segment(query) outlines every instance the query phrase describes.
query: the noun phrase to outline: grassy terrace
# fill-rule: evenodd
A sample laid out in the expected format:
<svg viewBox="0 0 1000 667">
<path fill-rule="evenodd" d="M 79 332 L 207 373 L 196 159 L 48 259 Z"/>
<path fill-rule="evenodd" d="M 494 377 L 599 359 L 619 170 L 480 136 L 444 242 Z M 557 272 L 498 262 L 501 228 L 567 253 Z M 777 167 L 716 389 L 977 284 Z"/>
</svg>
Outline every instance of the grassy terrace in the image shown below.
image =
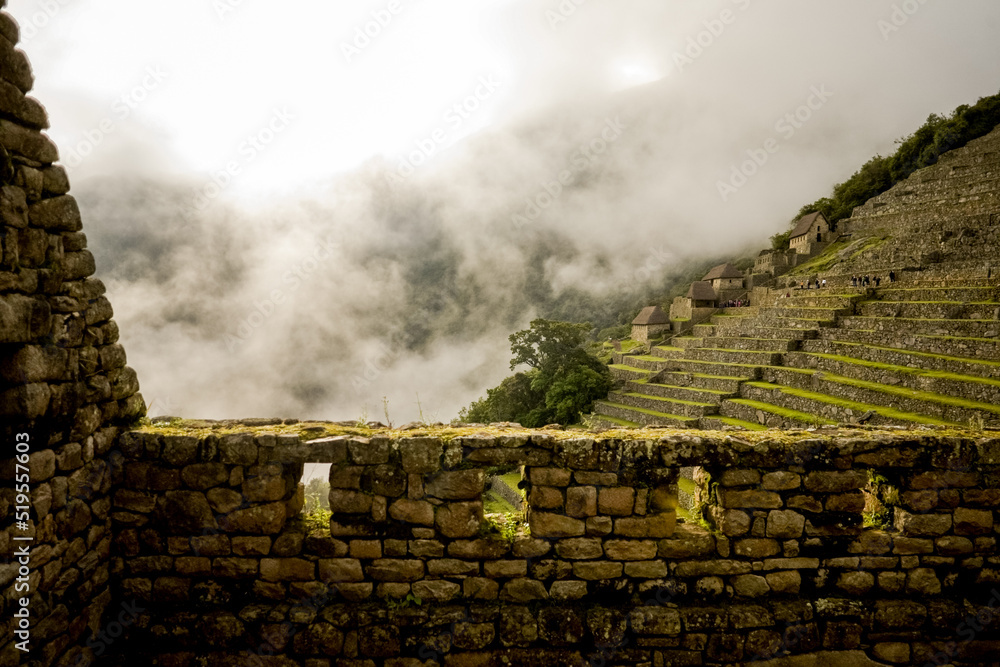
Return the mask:
<svg viewBox="0 0 1000 667">
<path fill-rule="evenodd" d="M 942 360 L 951 363 L 980 364 L 992 368 L 1000 368 L 1000 362 L 966 357 L 960 357 L 908 350 L 904 348 L 891 348 L 844 341 L 835 341 L 838 345 L 877 350 L 909 355 L 922 358 Z"/>
<path fill-rule="evenodd" d="M 704 403 L 679 399 L 666 398 L 631 392 L 622 392 L 622 395 L 635 398 L 639 398 L 662 402 L 667 405 L 672 404 L 680 404 L 695 407 L 700 407 L 707 408 L 714 407 L 714 404 Z"/>
<path fill-rule="evenodd" d="M 747 386 L 775 391 L 786 395 L 828 404 L 862 413 L 871 411 L 893 421 L 902 421 L 920 424 L 943 426 L 958 426 L 955 423 L 918 414 L 904 412 L 894 408 L 834 397 L 828 394 L 763 382 L 748 382 Z"/>
<path fill-rule="evenodd" d="M 715 394 L 719 396 L 728 396 L 731 392 L 719 390 L 696 388 L 698 387 L 682 386 L 651 382 L 647 379 L 632 380 L 633 383 L 653 387 L 662 387 L 672 389 L 684 389 L 696 391 L 703 393 Z M 731 378 L 723 376 L 700 376 L 706 378 L 730 380 L 738 380 L 741 378 Z M 698 376 L 696 373 L 691 376 Z"/>
<path fill-rule="evenodd" d="M 1000 380 L 943 371 L 929 370 L 869 361 L 852 357 L 822 353 L 798 353 L 819 358 L 889 371 L 933 378 L 965 382 L 973 382 L 1000 387 Z"/>
<path fill-rule="evenodd" d="M 837 422 L 808 413 L 750 399 L 738 398 L 740 399 L 728 399 L 728 402 L 749 407 L 767 413 L 776 415 L 786 419 L 806 424 L 825 425 L 834 426 Z"/>
</svg>

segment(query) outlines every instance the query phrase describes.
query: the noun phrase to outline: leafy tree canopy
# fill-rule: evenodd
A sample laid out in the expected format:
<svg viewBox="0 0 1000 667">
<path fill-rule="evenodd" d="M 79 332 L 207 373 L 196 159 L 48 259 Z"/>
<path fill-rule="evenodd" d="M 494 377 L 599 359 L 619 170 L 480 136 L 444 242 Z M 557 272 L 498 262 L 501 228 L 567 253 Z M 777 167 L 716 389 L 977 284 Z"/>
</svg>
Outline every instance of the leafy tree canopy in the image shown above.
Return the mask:
<svg viewBox="0 0 1000 667">
<path fill-rule="evenodd" d="M 913 172 L 936 163 L 942 154 L 987 134 L 1000 124 L 1000 94 L 982 98 L 974 105 L 960 105 L 948 116 L 932 114 L 916 132 L 898 141 L 898 150 L 888 158 L 877 155 L 869 160 L 848 180 L 835 186 L 832 195 L 802 207 L 791 223 L 810 212 L 821 211 L 834 227 L 837 222 L 850 217 L 854 209 L 909 177 Z M 771 236 L 772 245 L 775 249 L 788 248 L 788 234 Z"/>
<path fill-rule="evenodd" d="M 487 396 L 474 402 L 460 413 L 460 420 L 467 422 L 517 422 L 528 427 L 539 427 L 550 423 L 571 424 L 577 421 L 582 413 L 589 412 L 594 400 L 605 397 L 611 387 L 610 373 L 606 365 L 588 353 L 583 347 L 591 330 L 590 323 L 574 323 L 537 319 L 531 322 L 529 329 L 519 331 L 509 337 L 512 353 L 511 370 L 525 364 L 530 369 L 506 378 L 500 385 L 487 391 Z"/>
</svg>

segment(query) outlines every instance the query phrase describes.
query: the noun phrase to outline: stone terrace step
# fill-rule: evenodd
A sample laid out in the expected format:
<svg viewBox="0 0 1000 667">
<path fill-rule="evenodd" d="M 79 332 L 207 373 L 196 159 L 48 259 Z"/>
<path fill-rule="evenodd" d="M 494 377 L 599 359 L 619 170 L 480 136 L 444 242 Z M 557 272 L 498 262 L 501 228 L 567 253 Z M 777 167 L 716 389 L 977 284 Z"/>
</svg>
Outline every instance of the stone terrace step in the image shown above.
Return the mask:
<svg viewBox="0 0 1000 667">
<path fill-rule="evenodd" d="M 653 371 L 633 367 L 621 364 L 610 364 L 609 367 L 613 378 L 625 381 L 645 379 L 654 374 Z"/>
<path fill-rule="evenodd" d="M 770 308 L 817 308 L 838 310 L 839 309 L 850 309 L 855 302 L 864 297 L 860 294 L 843 294 L 841 290 L 832 290 L 828 288 L 815 290 L 796 290 L 786 291 L 792 296 L 786 297 L 778 297 L 776 301 Z"/>
<path fill-rule="evenodd" d="M 977 285 L 979 286 L 945 287 L 933 287 L 927 286 L 880 288 L 875 291 L 875 297 L 879 300 L 894 302 L 913 301 L 936 302 L 945 301 L 965 303 L 971 303 L 996 302 L 1000 301 L 1000 287 Z"/>
<path fill-rule="evenodd" d="M 764 402 L 741 398 L 739 399 L 726 399 L 720 408 L 720 413 L 723 417 L 727 417 L 771 427 L 791 427 L 829 425 L 835 422 L 814 416 L 814 415 Z"/>
<path fill-rule="evenodd" d="M 1000 312 L 1000 303 L 993 302 L 977 303 L 965 303 L 953 301 L 870 301 L 858 305 L 858 314 L 864 316 L 939 319 L 972 319 L 976 320 L 995 319 Z"/>
<path fill-rule="evenodd" d="M 671 342 L 673 346 L 684 349 L 696 348 L 703 346 L 703 337 L 687 336 L 680 336 L 672 339 Z"/>
<path fill-rule="evenodd" d="M 658 356 L 640 355 L 624 355 L 626 356 L 615 355 L 616 365 L 623 366 L 627 366 L 632 368 L 655 372 L 664 369 L 667 359 Z"/>
<path fill-rule="evenodd" d="M 661 413 L 646 409 L 627 406 L 608 401 L 596 401 L 593 406 L 598 416 L 608 416 L 644 425 L 659 425 L 680 428 L 698 428 L 698 422 L 697 418 Z"/>
<path fill-rule="evenodd" d="M 737 429 L 755 431 L 762 431 L 767 430 L 767 427 L 759 424 L 729 417 L 705 417 L 700 422 L 701 428 L 705 430 L 724 430 Z"/>
<path fill-rule="evenodd" d="M 824 340 L 805 341 L 802 346 L 802 352 L 826 354 L 847 357 L 880 363 L 948 372 L 985 378 L 1000 379 L 1000 363 L 987 360 L 980 360 L 962 357 L 939 355 L 893 348 Z"/>
<path fill-rule="evenodd" d="M 746 350 L 740 349 L 706 348 L 697 348 L 689 350 L 685 350 L 683 355 L 673 359 L 677 361 L 681 359 L 717 363 L 760 365 L 781 364 L 781 353 L 769 351 Z"/>
<path fill-rule="evenodd" d="M 704 338 L 712 338 L 713 336 L 731 338 L 750 338 L 796 340 L 803 340 L 817 337 L 820 327 L 811 328 L 791 328 L 760 326 L 753 325 L 749 323 L 738 327 L 715 327 L 715 333 Z"/>
<path fill-rule="evenodd" d="M 693 390 L 703 390 L 728 395 L 737 395 L 740 383 L 750 378 L 752 374 L 748 373 L 741 377 L 677 371 L 675 372 L 665 372 L 658 376 L 659 381 L 666 385 L 689 388 Z M 650 388 L 664 385 L 649 384 Z M 655 394 L 656 389 L 645 392 Z"/>
<path fill-rule="evenodd" d="M 786 355 L 786 367 L 820 371 L 855 379 L 955 396 L 964 399 L 989 403 L 1000 404 L 1000 381 L 941 371 L 934 371 L 873 362 L 830 355 L 795 352 Z"/>
<path fill-rule="evenodd" d="M 718 413 L 718 404 L 695 402 L 655 396 L 634 392 L 612 391 L 606 399 L 610 402 L 634 408 L 640 408 L 658 413 L 697 418 Z"/>
<path fill-rule="evenodd" d="M 591 420 L 594 426 L 612 428 L 638 428 L 642 427 L 642 424 L 623 419 L 621 419 L 607 415 L 591 415 Z"/>
<path fill-rule="evenodd" d="M 710 348 L 733 350 L 745 350 L 769 352 L 784 352 L 798 349 L 799 341 L 795 339 L 740 337 L 726 337 L 719 336 L 703 339 L 703 347 Z"/>
<path fill-rule="evenodd" d="M 825 322 L 833 322 L 840 316 L 853 313 L 851 308 L 798 307 L 775 306 L 762 309 L 761 316 L 766 320 L 769 316 L 776 319 L 789 319 Z"/>
<path fill-rule="evenodd" d="M 752 382 L 744 385 L 741 389 L 741 395 L 748 400 L 763 402 L 821 417 L 834 422 L 852 422 L 869 412 L 874 413 L 867 422 L 875 425 L 906 424 L 910 423 L 932 425 L 959 425 L 955 423 L 921 414 L 904 412 L 888 406 L 832 397 L 822 393 L 767 383 Z"/>
<path fill-rule="evenodd" d="M 905 412 L 950 422 L 967 424 L 974 415 L 988 422 L 1000 419 L 1000 405 L 963 399 L 955 396 L 861 380 L 833 374 L 804 372 L 800 369 L 774 368 L 764 372 L 764 381 L 768 383 L 829 396 L 833 400 L 839 399 L 869 405 L 883 406 Z M 826 417 L 841 418 L 834 412 L 826 412 Z M 748 397 L 741 388 L 742 395 Z"/>
<path fill-rule="evenodd" d="M 938 318 L 914 318 L 868 317 L 854 316 L 840 321 L 840 329 L 858 329 L 871 331 L 904 332 L 927 335 L 949 335 L 974 338 L 993 338 L 1000 335 L 1000 322 L 993 320 L 953 320 Z"/>
<path fill-rule="evenodd" d="M 916 334 L 903 330 L 893 333 L 882 331 L 869 331 L 857 329 L 826 329 L 821 332 L 820 338 L 824 340 L 897 348 L 934 354 L 1000 361 L 1000 338 L 980 338 Z"/>
<path fill-rule="evenodd" d="M 685 358 L 680 359 L 661 360 L 663 370 L 678 371 L 685 373 L 700 374 L 704 375 L 749 378 L 755 378 L 759 376 L 760 366 L 746 363 L 727 363 Z"/>
<path fill-rule="evenodd" d="M 686 386 L 672 385 L 655 383 L 647 381 L 629 381 L 624 387 L 624 391 L 662 398 L 705 404 L 718 405 L 723 398 L 736 395 L 736 386 L 727 391 L 702 388 L 694 386 L 696 379 L 691 377 L 684 380 L 690 383 Z"/>
</svg>

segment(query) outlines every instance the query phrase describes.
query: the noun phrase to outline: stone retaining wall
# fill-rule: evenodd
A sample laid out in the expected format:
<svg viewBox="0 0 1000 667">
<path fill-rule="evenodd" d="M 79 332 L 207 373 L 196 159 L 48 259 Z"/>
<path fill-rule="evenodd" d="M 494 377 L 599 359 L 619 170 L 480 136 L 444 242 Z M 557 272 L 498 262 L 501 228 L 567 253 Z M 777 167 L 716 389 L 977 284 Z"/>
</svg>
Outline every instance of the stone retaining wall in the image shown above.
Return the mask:
<svg viewBox="0 0 1000 667">
<path fill-rule="evenodd" d="M 648 439 L 569 438 L 549 432 L 462 433 L 456 437 L 331 437 L 304 443 L 294 434 L 164 435 L 154 431 L 129 433 L 119 442 L 124 463 L 113 507 L 118 600 L 141 610 L 126 632 L 120 664 L 203 665 L 438 665 L 729 664 L 774 659 L 777 666 L 806 653 L 825 665 L 922 664 L 950 645 L 969 662 L 1000 650 L 1000 629 L 989 626 L 970 632 L 967 617 L 988 604 L 1000 582 L 996 511 L 1000 506 L 1000 438 L 941 433 L 845 431 L 728 436 L 718 433 L 644 434 Z M 487 467 L 524 464 L 528 488 L 530 535 L 504 536 L 483 522 L 481 497 Z M 302 521 L 298 485 L 303 463 L 331 462 L 331 521 L 318 526 Z M 884 476 L 898 490 L 892 530 L 865 529 L 861 524 L 870 470 Z M 676 475 L 690 465 L 700 465 L 698 503 L 712 529 L 676 521 Z"/>
<path fill-rule="evenodd" d="M 27 95 L 35 81 L 26 56 L 17 46 L 19 26 L 6 12 L 0 12 L 0 447 L 3 453 L 0 462 L 0 518 L 0 666 L 62 664 L 64 652 L 101 628 L 101 620 L 110 599 L 111 560 L 110 494 L 118 461 L 112 456 L 113 444 L 122 427 L 135 421 L 145 410 L 135 373 L 128 367 L 102 281 L 94 279 L 95 264 L 82 231 L 81 216 L 54 144 L 43 131 L 50 125 L 42 104 Z"/>
</svg>

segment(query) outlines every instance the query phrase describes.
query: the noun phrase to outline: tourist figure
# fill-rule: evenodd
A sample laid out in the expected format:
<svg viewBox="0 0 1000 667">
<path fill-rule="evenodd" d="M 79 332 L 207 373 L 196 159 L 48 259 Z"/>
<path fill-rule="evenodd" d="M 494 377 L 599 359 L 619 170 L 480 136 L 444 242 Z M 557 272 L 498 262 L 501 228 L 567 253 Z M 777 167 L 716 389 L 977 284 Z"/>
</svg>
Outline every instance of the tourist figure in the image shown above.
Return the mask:
<svg viewBox="0 0 1000 667">
<path fill-rule="evenodd" d="M 822 281 L 822 287 L 825 289 L 827 285 L 827 281 L 828 280 L 824 279 Z"/>
<path fill-rule="evenodd" d="M 881 278 L 880 276 L 876 276 L 875 279 L 875 285 L 877 289 L 880 286 Z"/>
<path fill-rule="evenodd" d="M 889 277 L 890 283 L 894 283 L 895 281 L 895 274 L 893 270 L 892 269 L 889 273 Z"/>
</svg>

